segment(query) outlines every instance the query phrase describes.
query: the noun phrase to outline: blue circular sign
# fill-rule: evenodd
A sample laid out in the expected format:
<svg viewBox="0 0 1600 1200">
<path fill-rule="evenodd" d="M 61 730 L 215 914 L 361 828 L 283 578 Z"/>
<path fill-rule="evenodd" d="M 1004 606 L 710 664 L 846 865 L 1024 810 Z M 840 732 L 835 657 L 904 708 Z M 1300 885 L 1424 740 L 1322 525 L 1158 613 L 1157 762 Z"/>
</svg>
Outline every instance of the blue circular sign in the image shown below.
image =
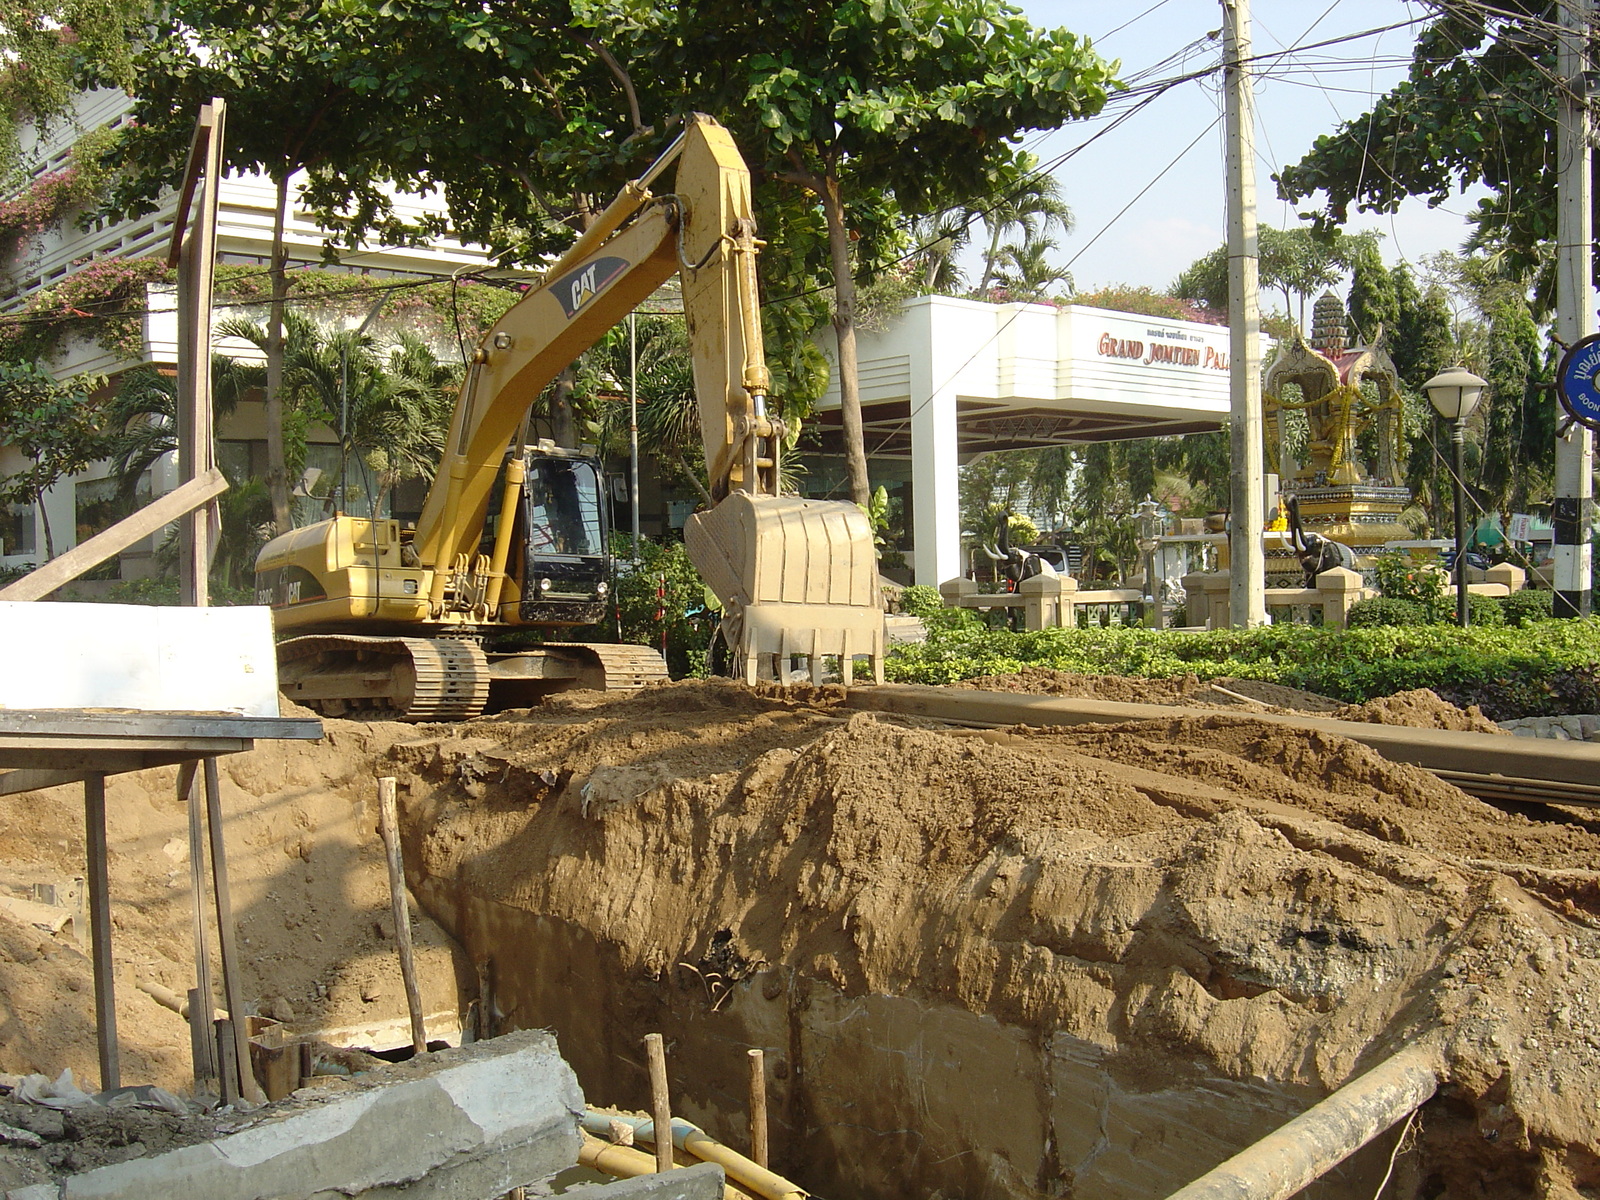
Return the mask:
<svg viewBox="0 0 1600 1200">
<path fill-rule="evenodd" d="M 1600 429 L 1600 334 L 1585 336 L 1569 347 L 1563 356 L 1557 372 L 1557 391 L 1561 403 L 1574 420 L 1592 429 Z"/>
</svg>

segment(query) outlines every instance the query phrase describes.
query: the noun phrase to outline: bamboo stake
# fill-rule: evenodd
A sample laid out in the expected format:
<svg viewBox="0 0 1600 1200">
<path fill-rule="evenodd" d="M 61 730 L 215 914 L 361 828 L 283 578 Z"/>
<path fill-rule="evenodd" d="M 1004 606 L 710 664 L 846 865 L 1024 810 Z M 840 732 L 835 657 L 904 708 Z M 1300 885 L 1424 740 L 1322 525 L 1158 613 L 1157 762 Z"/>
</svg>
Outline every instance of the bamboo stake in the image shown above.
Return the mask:
<svg viewBox="0 0 1600 1200">
<path fill-rule="evenodd" d="M 427 1040 L 415 967 L 398 822 L 395 777 L 380 777 L 378 781 L 380 829 L 386 853 L 396 945 L 404 984 L 415 1054 L 427 1053 Z"/>
<path fill-rule="evenodd" d="M 666 1171 L 674 1168 L 673 1142 L 669 1095 L 663 1039 L 659 1033 L 650 1033 L 644 1038 L 649 1069 L 657 1171 Z"/>
<path fill-rule="evenodd" d="M 769 1153 L 767 1107 L 763 1049 L 753 1048 L 748 1051 L 749 1075 L 749 1112 L 751 1159 L 764 1168 L 769 1168 Z"/>
</svg>

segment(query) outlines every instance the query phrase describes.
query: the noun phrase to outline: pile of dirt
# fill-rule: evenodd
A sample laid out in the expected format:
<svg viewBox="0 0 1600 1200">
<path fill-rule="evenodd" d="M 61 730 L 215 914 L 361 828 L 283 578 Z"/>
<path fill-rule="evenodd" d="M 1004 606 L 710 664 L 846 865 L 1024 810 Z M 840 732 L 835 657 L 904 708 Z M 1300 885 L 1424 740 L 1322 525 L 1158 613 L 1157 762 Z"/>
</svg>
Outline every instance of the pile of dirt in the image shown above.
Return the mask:
<svg viewBox="0 0 1600 1200">
<path fill-rule="evenodd" d="M 1330 714 L 1333 718 L 1341 720 L 1459 731 L 1502 734 L 1508 732 L 1485 716 L 1476 704 L 1464 710 L 1442 699 L 1430 689 L 1416 689 L 1354 705 L 1346 706 Z"/>
<path fill-rule="evenodd" d="M 1600 823 L 1506 813 L 1342 737 L 1250 719 L 1251 705 L 1154 721 L 1042 730 L 967 731 L 848 709 L 838 688 L 758 689 L 688 681 L 621 698 L 572 693 L 544 706 L 445 728 L 329 722 L 323 745 L 269 744 L 225 761 L 230 843 L 251 995 L 304 1029 L 347 1023 L 399 996 L 370 797 L 375 775 L 398 777 L 413 890 L 433 918 L 418 933 L 435 994 L 477 995 L 487 1028 L 554 1027 L 591 1100 L 642 1105 L 638 1037 L 654 1028 L 668 1034 L 688 1116 L 737 1129 L 744 1068 L 727 1047 L 769 1046 L 778 1161 L 823 1194 L 1161 1195 L 1214 1151 L 1265 1131 L 1205 1114 L 1252 1110 L 1267 1127 L 1409 1040 L 1435 1046 L 1450 1075 L 1391 1194 L 1569 1194 L 1596 1181 L 1600 1118 L 1590 1097 L 1600 1058 Z M 188 1069 L 185 1027 L 137 987 L 144 978 L 181 993 L 189 981 L 183 818 L 167 771 L 112 782 L 113 887 L 126 1076 L 174 1086 Z M 0 1069 L 94 1072 L 87 963 L 68 938 L 0 924 Z M 82 849 L 79 796 L 67 790 L 0 800 L 0 870 L 14 888 L 76 872 Z M 1134 1183 L 1114 1179 L 1123 1139 L 1185 1103 L 1185 1134 L 1173 1134 L 1171 1178 L 1150 1158 Z M 953 1063 L 998 1091 L 973 1113 L 963 1076 L 944 1099 L 932 1082 Z M 1369 714 L 1453 728 L 1424 697 L 1411 696 Z M 1093 694 L 1150 702 L 1144 681 L 1121 681 Z M 1105 1091 L 1098 1110 L 1063 1109 L 1090 1086 Z M 1194 697 L 1211 685 L 1166 682 Z"/>
<path fill-rule="evenodd" d="M 958 688 L 1089 698 L 1118 702 L 1200 707 L 1270 709 L 1330 714 L 1341 707 L 1340 702 L 1308 692 L 1265 681 L 1229 677 L 1207 680 L 1191 675 L 1152 679 L 1110 675 L 1081 674 L 1050 668 L 1030 667 L 1016 673 L 976 677 L 953 685 Z"/>
</svg>

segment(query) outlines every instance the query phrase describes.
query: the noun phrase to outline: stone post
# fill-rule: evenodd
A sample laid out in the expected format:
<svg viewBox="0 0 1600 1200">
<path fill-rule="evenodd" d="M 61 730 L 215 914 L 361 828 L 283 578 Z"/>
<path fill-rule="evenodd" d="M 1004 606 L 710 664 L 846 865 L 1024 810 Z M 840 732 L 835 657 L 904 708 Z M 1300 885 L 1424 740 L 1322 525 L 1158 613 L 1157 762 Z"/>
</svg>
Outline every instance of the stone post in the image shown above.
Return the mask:
<svg viewBox="0 0 1600 1200">
<path fill-rule="evenodd" d="M 1021 581 L 1018 590 L 1025 600 L 1025 628 L 1030 631 L 1062 627 L 1071 611 L 1071 594 L 1077 590 L 1076 580 L 1065 576 L 1039 574 Z"/>
<path fill-rule="evenodd" d="M 1510 563 L 1498 563 L 1485 570 L 1485 579 L 1488 583 L 1505 585 L 1511 594 L 1523 589 L 1526 585 L 1527 574 L 1525 570 Z"/>
<path fill-rule="evenodd" d="M 938 588 L 945 607 L 962 607 L 962 599 L 967 596 L 976 595 L 979 590 L 976 581 L 963 577 L 956 577 L 941 583 Z"/>
<path fill-rule="evenodd" d="M 1346 625 L 1350 608 L 1363 597 L 1364 586 L 1360 573 L 1346 568 L 1336 567 L 1323 572 L 1316 577 L 1315 585 L 1321 597 L 1324 625 L 1343 629 Z"/>
<path fill-rule="evenodd" d="M 1206 602 L 1205 613 L 1205 625 L 1211 629 L 1223 629 L 1231 627 L 1230 593 L 1231 583 L 1231 571 L 1220 571 L 1203 576 L 1203 588 Z"/>
</svg>

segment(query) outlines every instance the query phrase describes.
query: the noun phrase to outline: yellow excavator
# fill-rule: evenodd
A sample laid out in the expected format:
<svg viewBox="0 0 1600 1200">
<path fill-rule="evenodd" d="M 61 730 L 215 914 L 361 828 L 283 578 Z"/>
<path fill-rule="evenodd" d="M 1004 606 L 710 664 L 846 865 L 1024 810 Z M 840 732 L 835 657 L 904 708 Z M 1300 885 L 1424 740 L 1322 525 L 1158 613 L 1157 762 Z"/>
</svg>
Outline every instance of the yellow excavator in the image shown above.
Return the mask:
<svg viewBox="0 0 1600 1200">
<path fill-rule="evenodd" d="M 808 658 L 811 678 L 822 679 L 826 658 L 836 658 L 847 682 L 860 656 L 882 680 L 883 620 L 872 536 L 866 516 L 855 504 L 779 494 L 784 424 L 767 412 L 768 384 L 756 292 L 756 239 L 748 170 L 725 129 L 698 114 L 647 173 L 629 184 L 566 254 L 487 332 L 474 353 L 458 397 L 441 465 L 416 525 L 342 515 L 280 535 L 262 547 L 256 566 L 257 598 L 275 611 L 283 692 L 325 715 L 424 721 L 456 720 L 512 705 L 564 688 L 632 689 L 668 677 L 659 653 L 639 645 L 545 641 L 533 646 L 511 634 L 591 625 L 605 613 L 610 575 L 602 470 L 594 457 L 544 441 L 527 444 L 528 412 L 543 390 L 562 370 L 676 272 L 681 278 L 713 506 L 690 517 L 684 536 L 691 559 L 723 606 L 719 644 L 729 672 L 747 680 L 791 678 L 796 658 Z M 672 191 L 651 190 L 675 163 Z"/>
</svg>

